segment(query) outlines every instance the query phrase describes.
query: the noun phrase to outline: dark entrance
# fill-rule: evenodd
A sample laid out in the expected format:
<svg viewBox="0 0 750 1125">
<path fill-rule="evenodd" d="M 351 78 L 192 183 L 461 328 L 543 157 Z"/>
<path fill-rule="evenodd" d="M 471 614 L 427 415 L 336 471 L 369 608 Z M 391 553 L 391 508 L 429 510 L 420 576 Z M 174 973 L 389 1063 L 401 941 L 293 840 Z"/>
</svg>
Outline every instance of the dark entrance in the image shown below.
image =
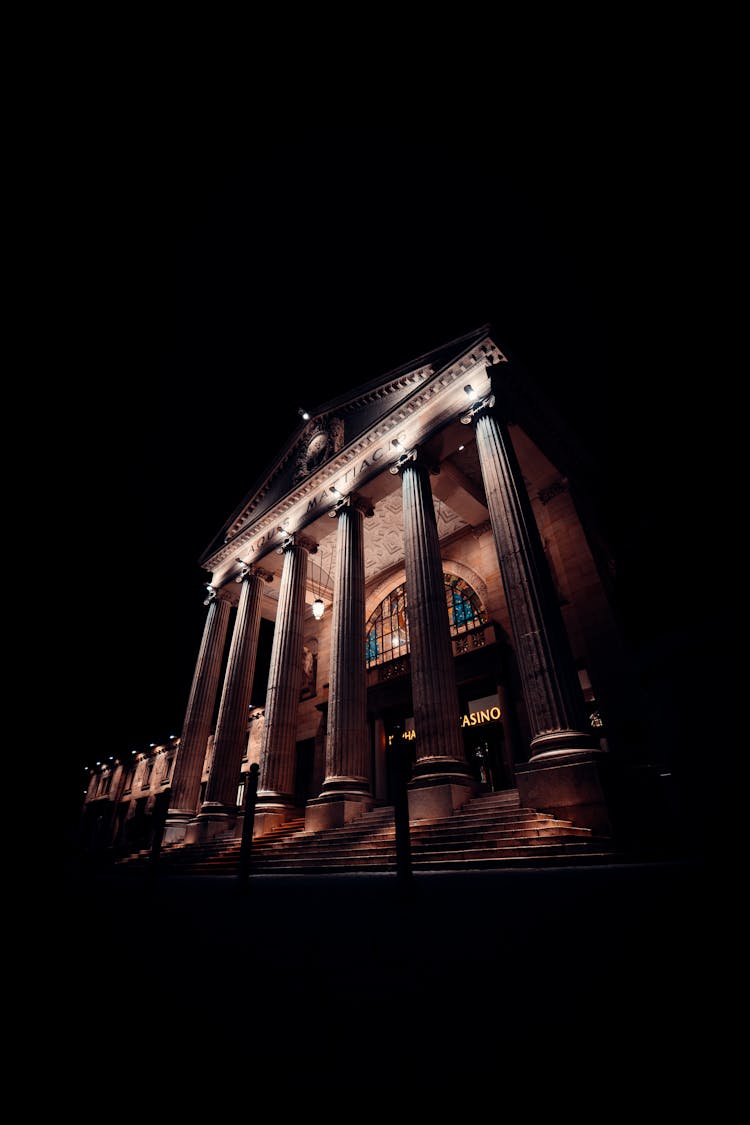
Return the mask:
<svg viewBox="0 0 750 1125">
<path fill-rule="evenodd" d="M 413 770 L 416 759 L 416 740 L 413 725 L 408 726 L 406 717 L 400 712 L 383 718 L 385 732 L 386 794 L 386 803 L 392 805 L 404 777 L 410 774 L 409 762 Z"/>
<path fill-rule="evenodd" d="M 315 744 L 315 739 L 307 739 L 296 744 L 296 759 L 294 800 L 296 808 L 304 808 L 308 800 L 318 795 L 313 790 L 313 779 Z"/>
</svg>

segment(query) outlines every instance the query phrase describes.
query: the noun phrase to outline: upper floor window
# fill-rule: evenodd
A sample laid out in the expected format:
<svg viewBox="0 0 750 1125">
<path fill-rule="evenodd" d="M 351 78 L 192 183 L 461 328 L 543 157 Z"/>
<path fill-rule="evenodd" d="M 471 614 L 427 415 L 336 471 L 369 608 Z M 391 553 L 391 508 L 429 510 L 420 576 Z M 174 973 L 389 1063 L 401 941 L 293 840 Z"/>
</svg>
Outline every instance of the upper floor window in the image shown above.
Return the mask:
<svg viewBox="0 0 750 1125">
<path fill-rule="evenodd" d="M 370 616 L 366 625 L 366 661 L 368 668 L 405 655 L 409 650 L 407 598 L 405 584 L 401 584 L 389 593 Z M 446 599 L 451 635 L 456 636 L 478 628 L 487 623 L 488 617 L 475 591 L 464 579 L 452 574 L 444 574 Z"/>
</svg>

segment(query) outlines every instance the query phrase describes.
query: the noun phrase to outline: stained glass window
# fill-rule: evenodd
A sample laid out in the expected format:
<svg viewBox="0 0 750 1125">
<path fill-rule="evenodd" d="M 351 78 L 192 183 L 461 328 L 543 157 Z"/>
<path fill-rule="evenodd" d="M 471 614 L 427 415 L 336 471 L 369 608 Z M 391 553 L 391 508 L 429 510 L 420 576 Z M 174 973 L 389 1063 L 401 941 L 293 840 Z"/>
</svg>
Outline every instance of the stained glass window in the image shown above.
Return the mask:
<svg viewBox="0 0 750 1125">
<path fill-rule="evenodd" d="M 370 616 L 366 625 L 366 664 L 370 667 L 404 656 L 409 652 L 409 639 L 406 586 L 402 584 L 389 593 Z M 477 629 L 487 622 L 488 618 L 476 593 L 466 581 L 455 575 L 445 574 L 446 599 L 451 635 L 456 636 Z"/>
</svg>

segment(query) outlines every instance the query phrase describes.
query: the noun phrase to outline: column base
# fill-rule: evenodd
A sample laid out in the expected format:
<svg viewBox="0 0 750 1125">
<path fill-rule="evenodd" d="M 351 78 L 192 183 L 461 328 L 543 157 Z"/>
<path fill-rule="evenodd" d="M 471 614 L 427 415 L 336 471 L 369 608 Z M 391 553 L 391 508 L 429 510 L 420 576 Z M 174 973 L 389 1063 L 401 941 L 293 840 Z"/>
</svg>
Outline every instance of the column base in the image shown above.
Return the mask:
<svg viewBox="0 0 750 1125">
<path fill-rule="evenodd" d="M 163 838 L 163 844 L 175 844 L 184 842 L 188 824 L 195 819 L 195 812 L 191 812 L 180 810 L 169 810 L 165 826 Z"/>
<path fill-rule="evenodd" d="M 599 743 L 590 732 L 569 729 L 544 732 L 533 738 L 530 744 L 530 755 L 532 760 L 557 757 L 561 755 L 595 753 L 599 751 Z"/>
<path fill-rule="evenodd" d="M 203 843 L 217 836 L 229 833 L 234 830 L 237 820 L 237 809 L 218 804 L 214 805 L 204 805 L 197 817 L 187 823 L 184 838 L 184 844 Z"/>
<path fill-rule="evenodd" d="M 266 809 L 256 808 L 253 829 L 253 839 L 262 837 L 295 817 L 298 813 L 297 809 L 290 807 L 283 809 Z"/>
<path fill-rule="evenodd" d="M 595 833 L 609 836 L 613 835 L 615 828 L 611 805 L 609 760 L 602 752 L 582 751 L 578 753 L 553 754 L 532 758 L 528 763 L 516 764 L 516 779 L 521 805 L 571 821 L 575 825 L 592 829 Z"/>
<path fill-rule="evenodd" d="M 305 809 L 305 829 L 315 831 L 343 826 L 355 820 L 373 808 L 375 803 L 372 794 L 340 793 L 325 794 L 308 802 Z"/>
<path fill-rule="evenodd" d="M 439 818 L 451 815 L 455 809 L 462 806 L 478 792 L 478 784 L 469 776 L 463 777 L 459 775 L 442 777 L 425 777 L 416 779 L 407 785 L 409 816 L 410 822 Z"/>
<path fill-rule="evenodd" d="M 259 794 L 255 809 L 253 831 L 253 839 L 258 838 L 300 815 L 300 810 L 292 802 L 291 798 L 286 795 L 268 790 L 263 794 Z"/>
</svg>

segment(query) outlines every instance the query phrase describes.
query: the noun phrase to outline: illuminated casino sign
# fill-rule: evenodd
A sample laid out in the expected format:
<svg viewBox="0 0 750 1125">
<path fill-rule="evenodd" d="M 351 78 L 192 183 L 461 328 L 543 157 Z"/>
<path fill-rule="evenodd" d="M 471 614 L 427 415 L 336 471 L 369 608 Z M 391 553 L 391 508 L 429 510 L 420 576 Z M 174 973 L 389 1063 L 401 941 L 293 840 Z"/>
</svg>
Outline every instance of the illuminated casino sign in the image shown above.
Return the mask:
<svg viewBox="0 0 750 1125">
<path fill-rule="evenodd" d="M 501 708 L 496 705 L 490 708 L 465 714 L 461 718 L 461 727 L 474 726 L 500 720 L 501 716 Z"/>
<path fill-rule="evenodd" d="M 460 721 L 461 728 L 480 725 L 490 722 L 495 722 L 501 719 L 502 712 L 499 706 L 495 705 L 489 708 L 462 714 Z M 400 737 L 401 741 L 410 741 L 416 739 L 416 731 L 412 729 L 408 729 L 401 732 Z M 396 736 L 388 735 L 388 745 L 392 745 Z"/>
</svg>

